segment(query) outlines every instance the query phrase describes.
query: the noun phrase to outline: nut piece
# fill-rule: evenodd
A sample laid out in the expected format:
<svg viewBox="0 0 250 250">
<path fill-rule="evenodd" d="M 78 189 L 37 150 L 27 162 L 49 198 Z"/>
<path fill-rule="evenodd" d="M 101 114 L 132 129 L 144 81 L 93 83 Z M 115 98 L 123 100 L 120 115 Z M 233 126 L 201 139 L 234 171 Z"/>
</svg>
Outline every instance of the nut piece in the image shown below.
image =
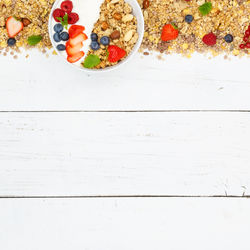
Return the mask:
<svg viewBox="0 0 250 250">
<path fill-rule="evenodd" d="M 29 25 L 31 22 L 29 19 L 25 18 L 24 19 L 23 17 L 22 22 L 25 27 Z"/>
<path fill-rule="evenodd" d="M 107 22 L 105 21 L 104 20 L 101 24 L 101 29 L 105 31 L 106 30 L 107 30 L 109 26 Z"/>
<path fill-rule="evenodd" d="M 129 14 L 125 15 L 122 19 L 123 22 L 128 22 L 132 20 L 134 16 L 132 14 Z"/>
<path fill-rule="evenodd" d="M 113 16 L 113 18 L 117 20 L 121 20 L 122 16 L 120 13 L 116 12 Z"/>
<path fill-rule="evenodd" d="M 124 41 L 126 42 L 130 41 L 133 35 L 134 31 L 133 30 L 129 30 L 125 35 L 124 37 Z"/>
<path fill-rule="evenodd" d="M 149 7 L 149 0 L 144 0 L 143 3 L 143 8 L 146 9 Z"/>
<path fill-rule="evenodd" d="M 111 39 L 114 40 L 121 38 L 120 37 L 120 31 L 116 30 L 112 32 L 110 36 Z"/>
</svg>

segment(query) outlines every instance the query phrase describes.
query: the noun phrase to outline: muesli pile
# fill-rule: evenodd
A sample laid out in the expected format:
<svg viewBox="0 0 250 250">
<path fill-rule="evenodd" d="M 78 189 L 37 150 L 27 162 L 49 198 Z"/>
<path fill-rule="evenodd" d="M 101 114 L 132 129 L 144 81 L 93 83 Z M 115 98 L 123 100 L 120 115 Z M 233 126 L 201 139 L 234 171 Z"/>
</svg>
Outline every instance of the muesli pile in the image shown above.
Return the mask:
<svg viewBox="0 0 250 250">
<path fill-rule="evenodd" d="M 142 49 L 159 51 L 166 54 L 173 53 L 180 53 L 189 56 L 196 51 L 201 53 L 210 51 L 214 55 L 222 53 L 237 55 L 249 54 L 250 42 L 249 36 L 250 30 L 249 26 L 250 22 L 250 1 L 248 0 L 160 0 L 138 0 L 143 10 L 145 22 L 145 31 Z"/>
<path fill-rule="evenodd" d="M 20 47 L 28 48 L 35 45 L 39 48 L 51 48 L 51 43 L 49 38 L 48 29 L 48 21 L 50 10 L 55 0 L 0 0 L 0 49 L 7 48 L 4 54 L 6 55 L 10 48 L 18 52 Z"/>
<path fill-rule="evenodd" d="M 165 54 L 174 53 L 179 53 L 189 57 L 193 52 L 210 52 L 214 55 L 223 53 L 238 56 L 249 54 L 250 42 L 250 0 L 138 0 L 143 10 L 145 21 L 145 31 L 144 38 L 141 50 L 147 56 L 149 50 L 155 50 Z M 0 53 L 5 55 L 10 49 L 18 52 L 20 47 L 29 48 L 34 46 L 41 49 L 47 48 L 51 48 L 51 44 L 48 32 L 48 21 L 50 11 L 55 0 L 0 0 Z M 136 19 L 131 13 L 130 7 L 122 0 L 105 0 L 101 8 L 101 17 L 95 25 L 93 32 L 98 38 L 92 35 L 92 45 L 88 54 L 92 54 L 98 56 L 101 63 L 95 68 L 101 68 L 118 63 L 107 61 L 107 42 L 112 46 L 116 46 L 122 49 L 118 54 L 123 57 L 125 57 L 123 50 L 128 54 L 139 37 L 136 31 Z M 105 39 L 99 40 L 103 37 L 107 37 Z M 117 51 L 110 51 L 115 54 Z M 6 48 L 3 54 L 3 48 Z"/>
</svg>

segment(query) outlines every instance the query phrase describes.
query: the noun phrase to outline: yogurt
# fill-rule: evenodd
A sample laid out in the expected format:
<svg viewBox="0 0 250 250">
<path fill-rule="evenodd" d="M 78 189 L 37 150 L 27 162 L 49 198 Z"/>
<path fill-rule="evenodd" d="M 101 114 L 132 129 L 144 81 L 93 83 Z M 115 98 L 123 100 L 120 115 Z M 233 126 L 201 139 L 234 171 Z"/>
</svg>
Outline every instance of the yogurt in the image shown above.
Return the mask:
<svg viewBox="0 0 250 250">
<path fill-rule="evenodd" d="M 84 33 L 88 36 L 87 40 L 83 42 L 83 46 L 82 51 L 86 52 L 85 53 L 84 57 L 82 58 L 83 60 L 86 56 L 90 46 L 91 42 L 90 36 L 94 27 L 94 24 L 98 21 L 100 13 L 100 10 L 101 4 L 105 1 L 101 0 L 73 0 L 74 10 L 74 12 L 78 13 L 79 17 L 79 21 L 76 23 L 85 27 L 85 29 Z"/>
<path fill-rule="evenodd" d="M 81 60 L 80 60 L 74 63 L 72 63 L 80 67 L 85 57 L 86 57 L 90 47 L 91 42 L 91 38 L 90 37 L 95 24 L 98 20 L 100 15 L 100 8 L 104 0 L 71 0 L 73 4 L 73 8 L 72 13 L 77 13 L 79 17 L 79 19 L 76 25 L 80 25 L 85 27 L 84 33 L 87 35 L 88 39 L 84 41 L 83 42 L 83 47 L 80 49 L 85 53 Z M 54 25 L 58 23 L 52 18 L 51 22 L 52 33 L 56 33 L 53 30 Z M 59 52 L 63 57 L 67 58 L 67 55 L 66 51 L 59 51 Z M 56 8 L 60 8 L 60 6 L 63 1 L 63 0 L 62 1 L 58 1 L 56 6 L 54 7 Z M 59 44 L 52 40 L 52 44 L 53 43 L 55 47 Z M 67 27 L 70 28 L 71 24 Z"/>
</svg>

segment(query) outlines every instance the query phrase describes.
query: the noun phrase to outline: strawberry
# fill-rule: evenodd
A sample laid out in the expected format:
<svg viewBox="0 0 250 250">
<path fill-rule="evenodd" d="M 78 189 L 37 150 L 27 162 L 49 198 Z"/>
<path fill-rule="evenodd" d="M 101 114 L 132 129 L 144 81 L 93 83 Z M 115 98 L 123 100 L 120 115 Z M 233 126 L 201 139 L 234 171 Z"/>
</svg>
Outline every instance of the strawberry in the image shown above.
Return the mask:
<svg viewBox="0 0 250 250">
<path fill-rule="evenodd" d="M 69 56 L 73 56 L 74 54 L 78 53 L 83 46 L 83 43 L 82 42 L 77 44 L 73 47 L 69 46 L 71 45 L 66 45 L 66 51 Z"/>
<path fill-rule="evenodd" d="M 115 45 L 111 45 L 109 46 L 108 47 L 108 61 L 112 63 L 116 62 L 123 58 L 126 54 L 126 51 Z"/>
<path fill-rule="evenodd" d="M 82 51 L 80 51 L 75 54 L 71 56 L 69 56 L 67 57 L 67 61 L 71 63 L 74 63 L 78 61 L 84 56 L 84 52 Z"/>
<path fill-rule="evenodd" d="M 168 24 L 164 25 L 164 26 L 162 30 L 161 39 L 162 41 L 166 41 L 173 40 L 177 38 L 179 33 L 178 28 L 173 24 Z"/>
<path fill-rule="evenodd" d="M 61 22 L 56 18 L 58 17 L 63 18 L 65 14 L 65 11 L 61 9 L 58 9 L 58 8 L 53 11 L 53 16 L 56 22 Z"/>
<path fill-rule="evenodd" d="M 76 46 L 77 44 L 82 42 L 88 39 L 87 35 L 84 33 L 80 33 L 79 35 L 74 38 L 70 38 L 69 41 L 69 45 L 72 47 Z"/>
<path fill-rule="evenodd" d="M 67 0 L 62 2 L 60 8 L 61 6 L 61 9 L 67 13 L 70 13 L 71 12 L 73 8 L 73 4 L 72 1 Z"/>
<path fill-rule="evenodd" d="M 16 36 L 23 28 L 23 23 L 19 20 L 14 17 L 12 17 L 12 16 L 8 18 L 6 22 L 6 26 L 7 32 L 10 38 L 12 38 Z"/>
<path fill-rule="evenodd" d="M 85 27 L 84 26 L 76 25 L 72 25 L 69 29 L 69 34 L 70 38 L 74 38 L 84 31 L 85 29 Z"/>
<path fill-rule="evenodd" d="M 79 17 L 77 13 L 70 12 L 72 13 L 68 13 L 68 24 L 75 24 L 77 21 L 78 23 Z"/>
</svg>

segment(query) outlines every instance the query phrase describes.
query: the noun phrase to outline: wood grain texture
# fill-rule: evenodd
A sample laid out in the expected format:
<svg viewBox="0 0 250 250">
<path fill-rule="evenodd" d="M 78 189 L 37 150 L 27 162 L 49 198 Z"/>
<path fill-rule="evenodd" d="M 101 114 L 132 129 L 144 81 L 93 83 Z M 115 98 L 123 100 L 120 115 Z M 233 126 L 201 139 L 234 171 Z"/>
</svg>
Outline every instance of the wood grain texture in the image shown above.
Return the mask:
<svg viewBox="0 0 250 250">
<path fill-rule="evenodd" d="M 169 56 L 163 61 L 157 60 L 155 55 L 141 59 L 140 53 L 128 64 L 116 71 L 108 73 L 89 76 L 82 72 L 70 67 L 62 62 L 59 57 L 55 56 L 46 57 L 34 51 L 28 59 L 22 58 L 17 60 L 7 57 L 0 57 L 0 110 L 4 111 L 17 110 L 25 111 L 44 110 L 141 110 L 250 110 L 249 94 L 250 84 L 248 71 L 249 63 L 249 58 L 233 58 L 229 61 L 220 57 L 209 60 L 204 56 L 196 55 L 191 59 L 186 59 L 179 56 Z"/>
<path fill-rule="evenodd" d="M 129 113 L 124 112 L 102 113 L 45 113 L 0 113 L 0 196 L 38 196 L 111 195 L 234 195 L 240 196 L 249 195 L 250 180 L 249 176 L 250 120 L 250 113 L 177 112 Z"/>
<path fill-rule="evenodd" d="M 249 250 L 249 244 L 248 239 L 250 218 L 249 214 L 250 206 L 250 200 L 244 199 L 173 199 L 63 199 L 49 200 L 45 199 L 35 200 L 0 200 L 0 242 L 4 250 L 14 250 L 19 249 L 32 250 L 57 249 L 66 250 L 70 249 L 79 250 L 98 250 L 103 249 L 136 250 L 140 249 L 151 250 L 163 250 L 167 249 L 176 250 L 190 249 L 217 250 L 225 249 L 232 250 Z"/>
</svg>

